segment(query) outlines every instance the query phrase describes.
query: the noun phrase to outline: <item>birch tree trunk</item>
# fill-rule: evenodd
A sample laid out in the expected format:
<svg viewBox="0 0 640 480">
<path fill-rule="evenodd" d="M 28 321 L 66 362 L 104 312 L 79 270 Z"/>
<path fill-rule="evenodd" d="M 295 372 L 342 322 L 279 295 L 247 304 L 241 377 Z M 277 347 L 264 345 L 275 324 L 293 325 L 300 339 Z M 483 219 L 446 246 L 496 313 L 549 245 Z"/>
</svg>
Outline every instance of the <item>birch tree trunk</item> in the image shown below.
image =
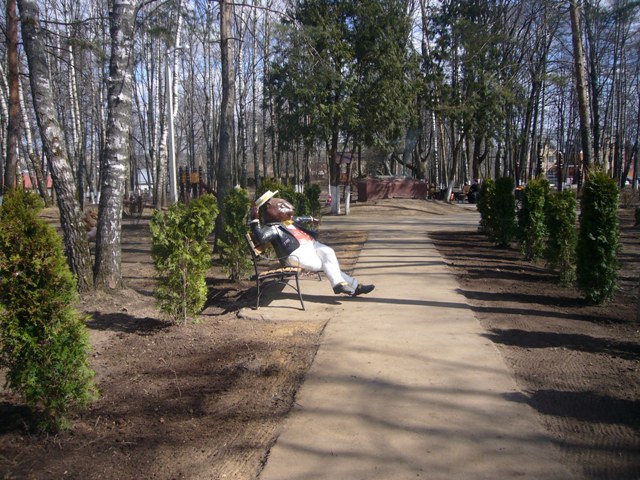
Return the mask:
<svg viewBox="0 0 640 480">
<path fill-rule="evenodd" d="M 6 76 L 1 62 L 0 65 L 0 152 L 6 152 L 6 138 L 7 124 L 6 120 L 8 117 L 8 89 L 6 85 Z M 4 165 L 2 161 L 0 161 L 0 185 L 2 184 L 2 180 L 4 177 Z M 0 189 L 0 197 L 2 196 L 2 192 Z"/>
<path fill-rule="evenodd" d="M 77 277 L 77 288 L 81 292 L 91 289 L 91 260 L 88 242 L 82 219 L 82 213 L 78 205 L 74 180 L 68 159 L 67 148 L 54 105 L 44 42 L 44 35 L 40 27 L 38 6 L 36 0 L 18 0 L 21 15 L 22 37 L 29 67 L 33 103 L 45 153 L 48 160 L 60 214 L 60 219 L 64 240 L 66 257 L 72 271 Z"/>
<path fill-rule="evenodd" d="M 166 199 L 165 188 L 168 177 L 169 169 L 175 166 L 168 166 L 175 153 L 174 139 L 169 138 L 173 120 L 173 112 L 178 112 L 178 103 L 177 86 L 179 78 L 178 73 L 178 55 L 177 50 L 180 46 L 182 19 L 181 11 L 182 1 L 179 1 L 176 6 L 177 13 L 176 24 L 176 30 L 174 40 L 174 48 L 168 48 L 166 54 L 166 63 L 167 74 L 165 79 L 166 83 L 165 87 L 166 93 L 164 100 L 166 107 L 164 110 L 167 120 L 161 124 L 161 128 L 159 140 L 158 155 L 158 164 L 156 194 L 154 201 L 156 207 L 162 206 L 166 204 Z M 161 75 L 162 69 L 158 66 L 158 76 Z M 158 95 L 161 95 L 161 89 L 157 88 Z M 162 82 L 159 77 L 158 86 Z M 168 179 L 172 182 L 175 179 Z M 169 80 L 169 75 L 172 80 Z"/>
<path fill-rule="evenodd" d="M 47 189 L 47 185 L 38 155 L 35 150 L 32 135 L 31 128 L 27 114 L 26 105 L 24 98 L 24 88 L 22 88 L 22 83 L 19 83 L 20 108 L 22 113 L 23 128 L 26 140 L 26 146 L 28 155 L 32 170 L 35 174 L 39 193 L 47 207 L 52 205 L 52 201 Z"/>
<path fill-rule="evenodd" d="M 6 10 L 7 20 L 7 53 L 8 75 L 8 120 L 7 137 L 6 166 L 4 174 L 4 186 L 5 190 L 16 188 L 16 177 L 18 174 L 18 147 L 20 132 L 19 78 L 18 41 L 18 28 L 17 7 L 16 0 L 7 0 Z"/>
<path fill-rule="evenodd" d="M 245 22 L 244 13 L 244 9 L 240 10 L 237 32 L 239 48 L 237 49 L 238 95 L 238 141 L 240 162 L 239 175 L 239 183 L 242 188 L 246 188 L 248 179 L 247 178 L 247 133 L 246 110 L 246 89 L 244 69 L 244 41 L 246 30 L 244 26 Z"/>
<path fill-rule="evenodd" d="M 121 259 L 121 230 L 124 190 L 126 178 L 126 163 L 129 157 L 132 104 L 132 55 L 135 6 L 133 0 L 111 0 L 110 9 L 111 52 L 108 83 L 108 110 L 106 146 L 101 163 L 101 191 L 98 215 L 94 280 L 96 287 L 104 289 L 118 289 L 122 287 Z"/>
<path fill-rule="evenodd" d="M 255 185 L 258 189 L 261 183 L 260 176 L 260 164 L 258 154 L 258 131 L 257 116 L 258 112 L 257 107 L 258 103 L 257 92 L 257 70 L 258 66 L 257 55 L 258 46 L 257 41 L 258 30 L 257 26 L 258 20 L 258 5 L 257 0 L 254 0 L 252 12 L 252 67 L 251 73 L 252 93 L 252 107 L 253 111 L 252 122 L 252 150 L 254 169 Z"/>
</svg>

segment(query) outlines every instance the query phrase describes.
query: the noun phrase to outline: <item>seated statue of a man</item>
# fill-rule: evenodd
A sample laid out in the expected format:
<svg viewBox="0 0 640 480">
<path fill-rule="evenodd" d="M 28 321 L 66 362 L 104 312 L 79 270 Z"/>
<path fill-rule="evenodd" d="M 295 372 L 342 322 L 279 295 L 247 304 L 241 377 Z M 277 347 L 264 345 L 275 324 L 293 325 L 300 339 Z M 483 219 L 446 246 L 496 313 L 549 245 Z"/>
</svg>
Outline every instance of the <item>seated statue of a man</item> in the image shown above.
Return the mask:
<svg viewBox="0 0 640 480">
<path fill-rule="evenodd" d="M 364 285 L 341 270 L 339 262 L 333 249 L 317 240 L 317 232 L 304 228 L 301 223 L 311 222 L 317 224 L 318 220 L 312 217 L 294 217 L 294 208 L 287 200 L 275 197 L 278 192 L 267 191 L 255 201 L 250 210 L 249 219 L 249 224 L 254 240 L 259 244 L 271 243 L 278 257 L 285 258 L 288 265 L 301 268 L 311 272 L 324 272 L 332 285 L 334 293 L 355 296 L 368 293 L 374 289 L 374 285 Z M 264 207 L 264 216 L 265 226 L 260 223 L 260 207 Z"/>
</svg>

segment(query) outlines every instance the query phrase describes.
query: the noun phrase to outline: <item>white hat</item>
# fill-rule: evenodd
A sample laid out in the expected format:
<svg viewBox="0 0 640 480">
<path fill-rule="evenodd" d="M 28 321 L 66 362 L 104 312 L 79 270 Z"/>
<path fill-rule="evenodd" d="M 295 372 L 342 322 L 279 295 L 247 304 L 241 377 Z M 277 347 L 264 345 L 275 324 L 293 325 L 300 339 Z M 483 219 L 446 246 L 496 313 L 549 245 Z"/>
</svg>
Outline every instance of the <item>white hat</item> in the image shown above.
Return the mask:
<svg viewBox="0 0 640 480">
<path fill-rule="evenodd" d="M 274 192 L 269 190 L 268 191 L 262 194 L 255 202 L 256 206 L 259 208 L 264 205 L 264 204 L 278 193 L 278 189 Z"/>
</svg>

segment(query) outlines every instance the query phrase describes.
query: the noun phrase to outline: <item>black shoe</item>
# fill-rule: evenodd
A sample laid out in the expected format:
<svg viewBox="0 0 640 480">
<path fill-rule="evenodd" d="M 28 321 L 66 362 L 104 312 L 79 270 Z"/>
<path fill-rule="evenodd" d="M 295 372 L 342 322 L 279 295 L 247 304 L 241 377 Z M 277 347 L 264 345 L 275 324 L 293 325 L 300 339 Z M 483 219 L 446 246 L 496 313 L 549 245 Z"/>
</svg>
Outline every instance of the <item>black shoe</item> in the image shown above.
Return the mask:
<svg viewBox="0 0 640 480">
<path fill-rule="evenodd" d="M 342 282 L 332 288 L 335 294 L 339 294 L 354 295 L 356 294 L 356 290 L 350 285 L 346 282 Z"/>
<path fill-rule="evenodd" d="M 358 284 L 352 296 L 357 296 L 363 294 L 367 294 L 374 290 L 375 286 L 373 285 L 368 285 Z"/>
</svg>

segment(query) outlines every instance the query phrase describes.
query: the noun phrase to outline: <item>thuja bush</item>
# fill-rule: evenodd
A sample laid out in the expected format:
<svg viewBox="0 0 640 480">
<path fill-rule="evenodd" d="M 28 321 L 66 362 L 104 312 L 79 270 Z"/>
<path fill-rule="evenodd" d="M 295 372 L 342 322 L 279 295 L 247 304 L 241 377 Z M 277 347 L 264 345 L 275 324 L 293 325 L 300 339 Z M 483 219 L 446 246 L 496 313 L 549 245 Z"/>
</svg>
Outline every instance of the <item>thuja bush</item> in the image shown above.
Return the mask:
<svg viewBox="0 0 640 480">
<path fill-rule="evenodd" d="M 72 408 L 84 408 L 98 396 L 93 381 L 94 373 L 89 366 L 88 353 L 90 349 L 84 316 L 75 308 L 78 301 L 77 283 L 67 264 L 61 240 L 55 229 L 37 216 L 43 205 L 39 197 L 21 189 L 6 195 L 0 209 L 0 366 L 6 368 L 6 386 L 21 396 L 37 415 L 39 428 L 44 431 L 55 431 L 68 426 L 68 414 Z"/>
<path fill-rule="evenodd" d="M 495 181 L 492 179 L 485 179 L 481 186 L 477 207 L 481 216 L 479 230 L 486 235 L 490 237 L 492 236 L 493 213 L 493 206 L 495 199 Z"/>
<path fill-rule="evenodd" d="M 545 217 L 548 235 L 546 240 L 545 257 L 549 266 L 559 273 L 560 284 L 569 285 L 575 281 L 577 232 L 576 227 L 576 200 L 575 193 L 570 190 L 564 190 L 560 192 L 552 192 L 548 195 L 545 205 Z"/>
<path fill-rule="evenodd" d="M 312 211 L 311 210 L 311 205 L 309 197 L 303 192 L 295 192 L 295 199 L 292 204 L 295 210 L 295 214 L 299 216 L 307 215 L 311 215 Z"/>
<path fill-rule="evenodd" d="M 247 231 L 246 222 L 247 214 L 250 204 L 249 195 L 247 191 L 241 188 L 237 188 L 230 191 L 224 200 L 225 212 L 225 222 L 222 233 L 218 241 L 221 262 L 224 270 L 234 282 L 238 280 L 247 274 L 251 267 L 251 261 L 249 257 L 244 237 Z"/>
<path fill-rule="evenodd" d="M 534 260 L 543 256 L 545 248 L 545 244 L 547 233 L 547 227 L 545 221 L 545 200 L 549 192 L 549 181 L 543 178 L 531 179 L 522 193 L 522 206 L 517 215 L 518 220 L 517 227 L 517 234 L 521 250 L 527 260 Z"/>
<path fill-rule="evenodd" d="M 501 177 L 496 180 L 495 185 L 495 194 L 492 206 L 492 216 L 490 237 L 498 246 L 505 247 L 509 246 L 514 238 L 516 231 L 516 221 L 514 187 L 514 180 L 510 177 Z"/>
<path fill-rule="evenodd" d="M 182 203 L 173 204 L 166 212 L 156 211 L 152 214 L 150 225 L 152 237 L 152 256 L 158 281 L 154 293 L 160 309 L 177 323 L 184 323 L 191 317 L 199 313 L 205 305 L 207 292 L 205 275 L 211 264 L 211 250 L 206 241 L 207 237 L 212 231 L 219 211 L 215 196 L 208 194 L 202 196 L 186 205 Z"/>
<path fill-rule="evenodd" d="M 296 201 L 296 196 L 294 188 L 291 186 L 286 185 L 273 178 L 266 178 L 262 183 L 260 187 L 256 192 L 256 198 L 268 190 L 274 191 L 278 192 L 278 197 L 286 199 L 294 205 Z"/>
<path fill-rule="evenodd" d="M 320 199 L 321 191 L 321 187 L 317 184 L 312 184 L 305 188 L 304 193 L 308 200 L 310 209 L 309 213 L 314 216 L 318 216 L 320 213 L 322 207 Z"/>
<path fill-rule="evenodd" d="M 602 170 L 593 170 L 589 175 L 583 187 L 581 201 L 580 224 L 577 247 L 577 255 L 576 274 L 578 287 L 588 301 L 598 304 L 610 300 L 617 289 L 618 253 L 620 247 L 619 240 L 620 235 L 618 215 L 619 191 L 615 181 Z"/>
<path fill-rule="evenodd" d="M 293 187 L 282 183 L 270 178 L 271 179 L 265 179 L 255 194 L 256 198 L 268 190 L 274 191 L 278 191 L 278 197 L 285 199 L 293 205 L 296 215 L 302 216 L 311 214 L 311 204 L 310 200 L 305 193 L 295 191 Z"/>
</svg>

